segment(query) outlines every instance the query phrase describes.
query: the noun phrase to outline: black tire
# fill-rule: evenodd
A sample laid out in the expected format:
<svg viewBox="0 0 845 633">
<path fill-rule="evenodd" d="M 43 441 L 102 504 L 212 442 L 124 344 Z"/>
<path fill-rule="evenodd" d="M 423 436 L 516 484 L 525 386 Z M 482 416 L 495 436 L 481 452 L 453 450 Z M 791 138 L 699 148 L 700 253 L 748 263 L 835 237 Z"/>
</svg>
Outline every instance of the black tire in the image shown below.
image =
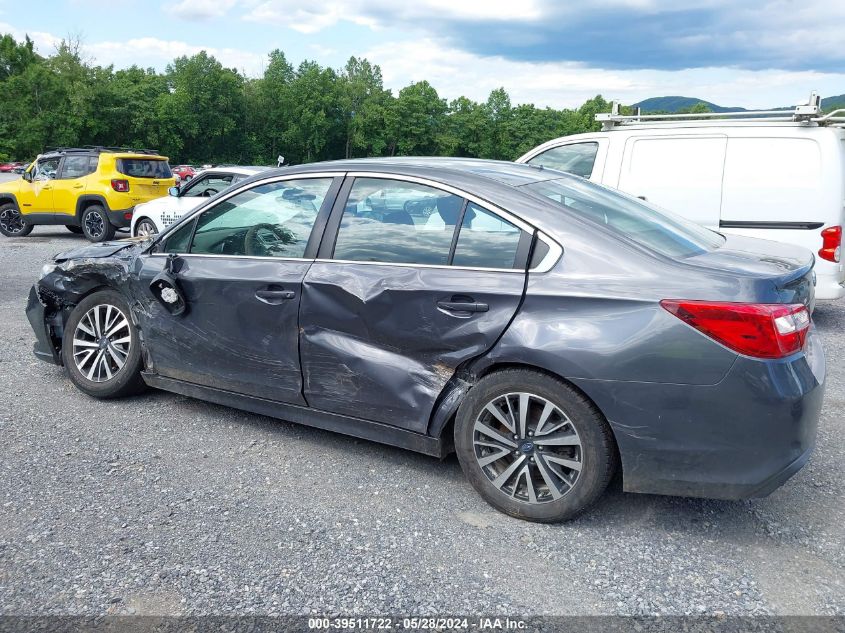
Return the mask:
<svg viewBox="0 0 845 633">
<path fill-rule="evenodd" d="M 62 359 L 71 381 L 82 391 L 91 396 L 104 399 L 117 398 L 140 393 L 146 386 L 141 377 L 142 364 L 140 340 L 136 327 L 132 321 L 129 307 L 120 294 L 113 290 L 104 290 L 92 294 L 84 298 L 73 310 L 66 325 L 62 347 Z M 112 339 L 119 342 L 128 336 L 129 341 L 123 366 L 119 367 L 107 355 L 108 347 L 95 348 L 95 356 L 88 365 L 82 356 L 78 357 L 82 365 L 81 370 L 74 358 L 74 339 L 80 322 L 94 309 L 108 310 L 109 307 L 118 309 L 128 323 L 128 327 L 117 331 Z M 96 354 L 101 352 L 105 356 L 110 365 L 90 378 L 87 373 L 91 366 L 97 364 Z M 95 332 L 89 336 L 84 330 L 80 330 L 80 339 L 96 342 L 99 337 L 91 319 L 82 324 Z M 107 378 L 101 379 L 105 373 Z"/>
<path fill-rule="evenodd" d="M 491 373 L 480 380 L 467 395 L 457 412 L 454 434 L 456 453 L 464 473 L 478 493 L 495 508 L 511 516 L 536 522 L 551 523 L 571 519 L 586 509 L 601 496 L 613 476 L 617 462 L 616 445 L 608 424 L 595 405 L 569 384 L 542 373 L 520 369 L 509 369 Z M 524 440 L 505 433 L 506 426 L 500 424 L 497 430 L 514 446 L 501 444 L 501 448 L 485 448 L 496 443 L 474 445 L 474 437 L 489 443 L 487 434 L 476 435 L 476 419 L 492 426 L 496 421 L 485 407 L 492 402 L 520 402 L 518 394 L 531 394 L 526 417 L 530 421 L 544 400 L 558 408 L 553 416 L 563 413 L 571 425 L 563 424 L 561 433 L 535 435 L 526 430 Z M 562 456 L 558 451 L 572 451 L 569 457 L 575 462 L 580 461 L 579 471 L 569 470 L 573 483 L 568 487 L 559 479 L 546 472 L 556 484 L 556 498 L 540 470 L 551 464 L 561 472 L 561 467 L 545 458 Z M 576 446 L 541 446 L 540 438 L 566 434 L 570 438 L 573 428 L 580 444 Z M 512 477 L 495 486 L 492 477 L 501 480 L 509 466 L 521 460 Z M 503 456 L 484 467 L 478 461 L 496 454 Z M 529 484 L 536 501 L 530 501 L 528 490 Z M 521 474 L 524 467 L 531 469 L 530 473 Z M 515 412 L 510 419 L 519 416 Z M 524 426 L 530 430 L 530 422 Z"/>
<path fill-rule="evenodd" d="M 103 207 L 99 205 L 92 205 L 85 208 L 80 219 L 81 228 L 84 235 L 90 242 L 103 242 L 113 239 L 115 232 L 115 228 L 109 221 L 108 215 Z"/>
<path fill-rule="evenodd" d="M 72 225 L 66 225 L 65 228 L 72 233 L 77 234 L 83 234 L 83 230 L 80 226 Z"/>
<path fill-rule="evenodd" d="M 151 236 L 158 234 L 158 230 L 154 222 L 147 218 L 143 218 L 135 224 L 133 237 L 137 237 L 141 235 Z M 142 229 L 146 228 L 146 234 Z"/>
<path fill-rule="evenodd" d="M 16 205 L 9 203 L 0 205 L 0 234 L 9 237 L 23 237 L 30 234 L 33 229 L 33 225 L 27 224 L 23 219 Z"/>
</svg>

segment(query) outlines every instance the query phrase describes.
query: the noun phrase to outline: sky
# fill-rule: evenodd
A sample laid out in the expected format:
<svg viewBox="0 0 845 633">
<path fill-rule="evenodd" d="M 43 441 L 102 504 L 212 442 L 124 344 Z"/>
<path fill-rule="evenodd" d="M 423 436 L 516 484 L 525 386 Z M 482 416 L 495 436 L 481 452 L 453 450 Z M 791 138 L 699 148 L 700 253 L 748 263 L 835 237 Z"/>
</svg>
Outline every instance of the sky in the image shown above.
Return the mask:
<svg viewBox="0 0 845 633">
<path fill-rule="evenodd" d="M 95 63 L 123 68 L 134 64 L 163 70 L 174 57 L 204 51 L 250 76 L 261 76 L 270 50 L 280 48 L 295 65 L 306 58 L 339 69 L 350 56 L 362 56 L 381 66 L 386 86 L 396 92 L 411 82 L 427 79 L 444 98 L 468 97 L 483 101 L 495 87 L 505 87 L 513 102 L 560 108 L 575 107 L 597 94 L 629 104 L 653 96 L 680 95 L 704 99 L 725 106 L 764 108 L 804 103 L 813 89 L 823 96 L 845 94 L 845 1 L 833 0 L 499 0 L 285 0 L 44 0 L 40 3 L 0 0 L 0 33 L 29 34 L 41 54 L 51 54 L 62 37 L 82 38 L 84 54 Z"/>
</svg>

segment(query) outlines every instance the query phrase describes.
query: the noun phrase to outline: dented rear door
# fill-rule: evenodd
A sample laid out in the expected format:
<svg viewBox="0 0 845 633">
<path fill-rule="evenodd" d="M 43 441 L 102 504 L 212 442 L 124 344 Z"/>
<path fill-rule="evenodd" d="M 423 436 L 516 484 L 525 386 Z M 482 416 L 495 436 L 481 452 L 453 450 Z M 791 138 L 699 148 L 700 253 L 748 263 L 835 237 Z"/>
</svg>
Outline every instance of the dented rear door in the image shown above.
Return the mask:
<svg viewBox="0 0 845 633">
<path fill-rule="evenodd" d="M 385 423 L 424 433 L 436 400 L 461 364 L 484 353 L 494 344 L 515 315 L 523 294 L 530 233 L 498 217 L 458 195 L 419 183 L 391 182 L 386 178 L 358 178 L 346 184 L 336 205 L 318 257 L 303 281 L 300 314 L 301 333 L 300 348 L 305 397 L 310 407 Z M 394 210 L 382 208 L 373 201 L 401 197 Z"/>
</svg>

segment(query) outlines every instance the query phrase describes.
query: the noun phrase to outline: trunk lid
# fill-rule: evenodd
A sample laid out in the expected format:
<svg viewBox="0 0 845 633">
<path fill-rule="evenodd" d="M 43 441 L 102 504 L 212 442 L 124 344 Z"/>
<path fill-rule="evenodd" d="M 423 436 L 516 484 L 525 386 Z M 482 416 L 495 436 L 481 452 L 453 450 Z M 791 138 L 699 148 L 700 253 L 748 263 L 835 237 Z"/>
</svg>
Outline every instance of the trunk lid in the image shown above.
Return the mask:
<svg viewBox="0 0 845 633">
<path fill-rule="evenodd" d="M 116 157 L 116 169 L 129 183 L 129 189 L 133 196 L 145 201 L 166 196 L 170 187 L 174 186 L 175 180 L 171 171 L 166 157 L 146 155 L 121 154 Z"/>
<path fill-rule="evenodd" d="M 800 246 L 767 240 L 734 235 L 725 235 L 726 241 L 722 247 L 684 260 L 690 264 L 735 274 L 739 276 L 771 280 L 781 303 L 802 303 L 812 311 L 814 304 L 815 276 L 813 270 L 815 258 L 812 252 Z"/>
</svg>

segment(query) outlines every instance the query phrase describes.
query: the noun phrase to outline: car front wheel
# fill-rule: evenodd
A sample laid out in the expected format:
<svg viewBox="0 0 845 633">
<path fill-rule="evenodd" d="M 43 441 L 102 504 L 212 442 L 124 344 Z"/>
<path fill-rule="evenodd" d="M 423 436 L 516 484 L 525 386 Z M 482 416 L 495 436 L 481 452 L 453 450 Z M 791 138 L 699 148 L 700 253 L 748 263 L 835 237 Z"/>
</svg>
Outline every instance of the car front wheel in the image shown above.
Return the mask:
<svg viewBox="0 0 845 633">
<path fill-rule="evenodd" d="M 145 218 L 136 222 L 134 237 L 150 237 L 158 234 L 158 230 L 153 221 Z"/>
<path fill-rule="evenodd" d="M 84 235 L 90 242 L 101 242 L 111 240 L 114 236 L 115 232 L 115 228 L 110 222 L 107 214 L 104 208 L 98 205 L 93 205 L 86 208 L 83 212 L 81 220 L 81 227 Z"/>
<path fill-rule="evenodd" d="M 19 211 L 13 203 L 0 206 L 0 233 L 8 237 L 22 237 L 28 235 L 33 230 L 33 226 L 25 223 Z"/>
<path fill-rule="evenodd" d="M 73 383 L 86 394 L 100 398 L 115 398 L 134 394 L 143 390 L 145 385 L 140 374 L 142 367 L 140 344 L 137 328 L 132 321 L 129 308 L 122 296 L 111 289 L 94 293 L 83 299 L 73 310 L 66 325 L 62 347 L 63 362 Z"/>
<path fill-rule="evenodd" d="M 602 415 L 590 401 L 568 384 L 545 374 L 528 370 L 510 369 L 488 374 L 472 388 L 458 410 L 455 426 L 455 447 L 462 469 L 475 489 L 494 507 L 511 516 L 539 522 L 555 522 L 570 519 L 590 506 L 605 490 L 616 467 L 616 447 L 610 428 Z"/>
</svg>

